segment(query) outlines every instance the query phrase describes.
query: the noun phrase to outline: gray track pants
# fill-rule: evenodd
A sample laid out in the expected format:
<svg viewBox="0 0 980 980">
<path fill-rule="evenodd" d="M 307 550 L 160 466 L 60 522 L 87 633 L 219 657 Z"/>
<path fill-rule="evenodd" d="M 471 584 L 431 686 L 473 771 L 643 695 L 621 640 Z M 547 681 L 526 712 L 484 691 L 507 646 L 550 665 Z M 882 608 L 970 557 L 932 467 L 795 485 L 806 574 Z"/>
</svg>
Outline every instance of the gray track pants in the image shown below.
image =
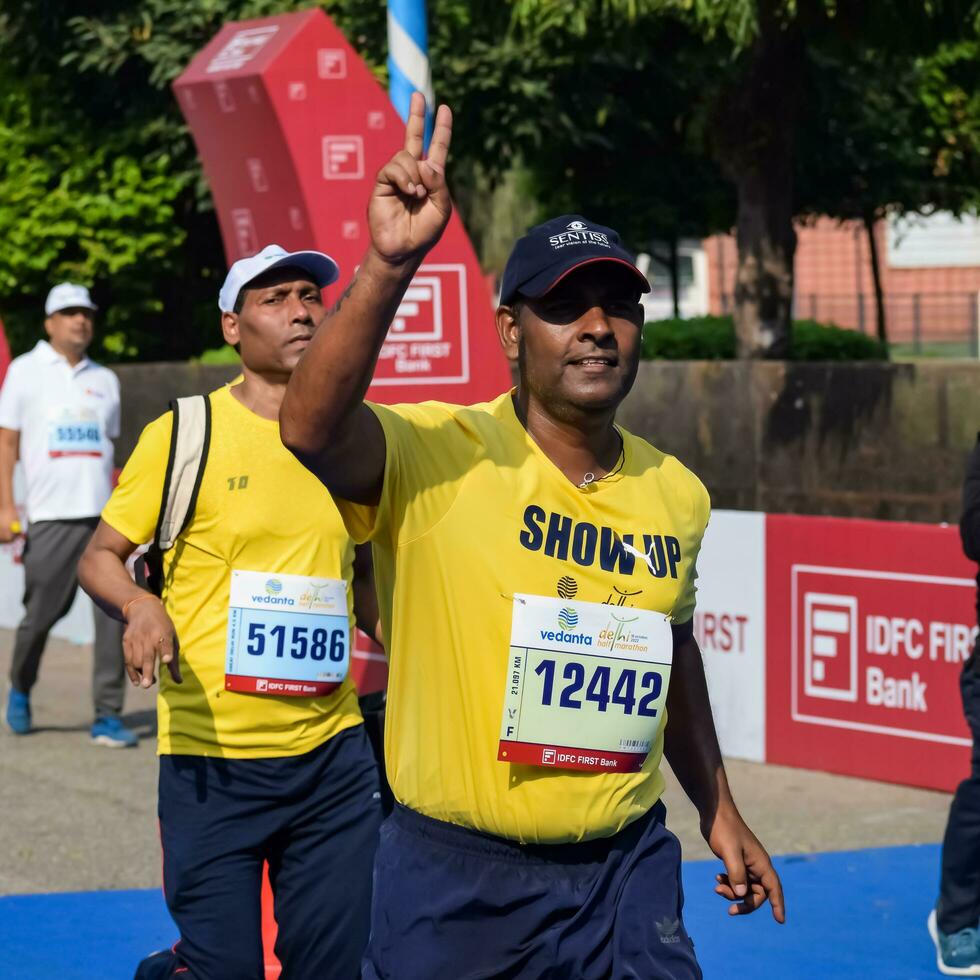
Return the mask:
<svg viewBox="0 0 980 980">
<path fill-rule="evenodd" d="M 74 599 L 77 586 L 77 564 L 98 522 L 98 517 L 88 519 L 37 522 L 30 525 L 23 557 L 25 573 L 25 615 L 17 630 L 10 674 L 11 685 L 20 692 L 29 693 L 35 682 L 48 635 L 54 624 L 68 612 Z M 93 694 L 96 717 L 121 714 L 124 699 L 125 671 L 121 645 L 123 626 L 96 607 L 94 611 L 95 628 Z"/>
</svg>

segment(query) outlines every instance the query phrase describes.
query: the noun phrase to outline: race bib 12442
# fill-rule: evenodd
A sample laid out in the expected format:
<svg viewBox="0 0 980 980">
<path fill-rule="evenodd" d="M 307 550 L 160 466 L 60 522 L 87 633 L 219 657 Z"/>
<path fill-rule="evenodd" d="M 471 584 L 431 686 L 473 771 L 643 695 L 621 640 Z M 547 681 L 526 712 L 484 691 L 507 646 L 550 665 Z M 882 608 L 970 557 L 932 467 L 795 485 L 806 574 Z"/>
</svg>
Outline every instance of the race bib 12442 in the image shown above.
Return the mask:
<svg viewBox="0 0 980 980">
<path fill-rule="evenodd" d="M 672 659 L 672 634 L 667 617 L 650 611 L 529 595 L 515 595 L 506 688 L 498 755 L 499 761 L 590 771 L 639 771 L 662 726 Z"/>
</svg>

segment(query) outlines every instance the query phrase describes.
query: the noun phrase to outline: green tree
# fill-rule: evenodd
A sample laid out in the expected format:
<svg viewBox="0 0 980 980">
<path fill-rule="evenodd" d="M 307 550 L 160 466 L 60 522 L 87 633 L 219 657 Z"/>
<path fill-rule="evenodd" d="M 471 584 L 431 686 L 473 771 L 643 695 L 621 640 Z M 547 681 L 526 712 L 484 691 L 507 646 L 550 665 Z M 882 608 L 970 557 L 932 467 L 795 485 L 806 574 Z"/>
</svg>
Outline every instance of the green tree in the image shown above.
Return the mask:
<svg viewBox="0 0 980 980">
<path fill-rule="evenodd" d="M 296 0 L 91 0 L 81 17 L 71 0 L 23 0 L 0 11 L 0 235 L 0 310 L 15 353 L 28 348 L 41 333 L 43 295 L 53 282 L 69 277 L 94 287 L 95 301 L 107 311 L 95 342 L 95 355 L 108 360 L 185 358 L 217 343 L 213 297 L 224 270 L 224 258 L 210 193 L 169 85 L 226 20 L 261 16 L 309 6 Z M 378 21 L 377 33 L 384 31 L 384 9 L 365 0 L 347 0 L 348 27 L 355 32 Z"/>
<path fill-rule="evenodd" d="M 800 133 L 797 173 L 798 212 L 805 216 L 827 215 L 842 220 L 862 223 L 868 242 L 875 293 L 877 333 L 881 341 L 888 339 L 875 226 L 888 215 L 942 209 L 958 214 L 976 207 L 980 200 L 980 63 L 978 45 L 960 45 L 953 53 L 946 44 L 923 56 L 877 50 L 809 50 L 806 77 L 808 118 Z"/>
<path fill-rule="evenodd" d="M 735 199 L 715 163 L 698 148 L 697 120 L 690 110 L 701 79 L 713 70 L 713 53 L 683 22 L 661 18 L 646 24 L 646 31 L 624 31 L 605 21 L 584 32 L 575 22 L 528 23 L 514 4 L 430 0 L 430 50 L 437 96 L 450 102 L 455 110 L 453 161 L 454 192 L 485 267 L 499 273 L 514 237 L 541 218 L 561 212 L 581 212 L 618 228 L 634 250 L 650 250 L 652 239 L 668 244 L 665 265 L 676 265 L 676 241 L 683 235 L 701 236 L 733 224 Z"/>
<path fill-rule="evenodd" d="M 173 256 L 183 246 L 186 233 L 174 224 L 176 209 L 189 179 L 186 174 L 173 174 L 165 152 L 146 160 L 134 154 L 131 146 L 118 147 L 112 138 L 90 143 L 65 139 L 64 125 L 56 125 L 37 108 L 44 101 L 29 99 L 24 90 L 8 80 L 0 99 L 0 217 L 4 246 L 0 251 L 0 295 L 4 296 L 5 327 L 14 350 L 27 349 L 40 334 L 43 295 L 54 282 L 65 279 L 98 284 L 95 299 L 109 311 L 100 333 L 101 348 L 115 358 L 134 354 L 142 334 L 141 320 L 152 320 L 162 310 L 162 299 L 153 289 L 154 274 L 175 274 Z M 74 133 L 85 124 L 79 120 Z"/>
<path fill-rule="evenodd" d="M 711 68 L 710 52 L 681 24 L 663 18 L 654 25 L 656 33 L 634 34 L 616 44 L 597 48 L 588 37 L 579 43 L 574 65 L 554 86 L 550 110 L 575 121 L 571 139 L 547 141 L 535 153 L 531 167 L 538 200 L 547 212 L 557 213 L 580 210 L 618 229 L 633 249 L 649 251 L 670 272 L 676 316 L 679 303 L 678 244 L 682 237 L 698 238 L 732 227 L 735 211 L 734 195 L 715 162 L 701 150 L 696 113 L 698 80 Z"/>
<path fill-rule="evenodd" d="M 437 92 L 458 110 L 454 141 L 454 190 L 485 267 L 499 272 L 514 237 L 549 210 L 580 210 L 621 227 L 635 249 L 648 248 L 650 239 L 709 231 L 696 189 L 707 187 L 719 198 L 712 165 L 689 150 L 688 122 L 679 117 L 681 72 L 672 72 L 663 52 L 674 42 L 597 45 L 575 31 L 540 32 L 522 28 L 510 6 L 493 0 L 432 0 L 430 43 Z M 20 283 L 13 293 L 0 283 L 0 300 L 5 311 L 36 302 L 52 271 L 64 267 L 96 287 L 106 301 L 112 288 L 113 330 L 101 353 L 119 357 L 186 357 L 213 343 L 213 291 L 223 263 L 211 201 L 194 150 L 168 86 L 225 21 L 263 16 L 308 6 L 296 0 L 94 0 L 77 16 L 68 0 L 27 0 L 0 16 L 0 58 L 12 72 L 38 81 L 28 108 L 49 118 L 45 139 L 61 140 L 70 131 L 76 158 L 130 159 L 169 183 L 147 189 L 159 197 L 159 218 L 171 226 L 170 247 L 158 242 L 160 255 L 134 240 L 123 243 L 131 261 L 111 269 L 88 254 L 83 262 L 72 257 L 71 228 L 59 254 L 47 254 L 27 277 L 21 253 L 10 255 L 10 279 Z M 335 0 L 323 5 L 385 83 L 386 14 L 381 0 Z M 30 220 L 59 169 L 43 169 L 20 213 L 6 215 L 22 237 L 32 237 Z M 86 185 L 99 191 L 106 207 L 88 213 L 98 227 L 112 226 L 115 191 L 97 168 L 85 178 Z M 145 302 L 135 304 L 122 287 L 132 281 L 146 292 Z M 661 23 L 660 32 L 682 32 L 681 25 Z M 631 120 L 649 120 L 635 132 Z M 713 224 L 730 225 L 730 213 Z"/>
<path fill-rule="evenodd" d="M 736 320 L 741 354 L 774 356 L 784 352 L 792 294 L 793 216 L 817 207 L 842 215 L 853 193 L 809 165 L 801 172 L 796 154 L 813 119 L 808 76 L 822 51 L 844 64 L 852 52 L 925 58 L 914 75 L 917 107 L 908 124 L 924 131 L 897 144 L 878 131 L 881 166 L 903 174 L 910 144 L 931 147 L 933 202 L 940 202 L 944 174 L 960 174 L 975 156 L 978 126 L 977 19 L 966 20 L 950 0 L 918 3 L 844 0 L 430 0 L 430 50 L 437 94 L 455 107 L 453 189 L 487 268 L 499 269 L 513 236 L 547 212 L 578 209 L 621 228 L 633 248 L 736 225 L 739 244 Z M 169 85 L 224 22 L 301 9 L 305 0 L 89 0 L 80 16 L 71 0 L 21 0 L 0 12 L 0 237 L 14 245 L 0 259 L 0 312 L 15 321 L 15 348 L 34 326 L 34 312 L 54 273 L 88 281 L 111 313 L 101 352 L 108 357 L 185 357 L 215 344 L 213 297 L 224 263 L 210 195 Z M 327 0 L 323 5 L 384 83 L 387 48 L 383 0 Z M 874 122 L 840 112 L 840 126 Z M 895 195 L 874 192 L 875 208 Z M 833 194 L 810 193 L 822 180 Z"/>
<path fill-rule="evenodd" d="M 976 38 L 976 20 L 965 18 L 962 4 L 934 0 L 930 3 L 860 0 L 514 0 L 519 18 L 542 33 L 558 29 L 594 36 L 618 30 L 642 33 L 663 16 L 678 16 L 697 27 L 706 41 L 716 44 L 723 39 L 725 51 L 714 71 L 704 77 L 700 107 L 707 147 L 736 190 L 738 261 L 735 289 L 737 338 L 741 356 L 785 356 L 788 351 L 796 238 L 793 225 L 798 203 L 796 191 L 796 149 L 802 125 L 806 125 L 805 74 L 808 51 L 826 46 L 911 53 L 934 51 L 941 42 L 956 44 Z M 949 116 L 950 126 L 961 127 L 965 121 Z M 936 95 L 941 100 L 945 93 L 940 84 Z"/>
</svg>

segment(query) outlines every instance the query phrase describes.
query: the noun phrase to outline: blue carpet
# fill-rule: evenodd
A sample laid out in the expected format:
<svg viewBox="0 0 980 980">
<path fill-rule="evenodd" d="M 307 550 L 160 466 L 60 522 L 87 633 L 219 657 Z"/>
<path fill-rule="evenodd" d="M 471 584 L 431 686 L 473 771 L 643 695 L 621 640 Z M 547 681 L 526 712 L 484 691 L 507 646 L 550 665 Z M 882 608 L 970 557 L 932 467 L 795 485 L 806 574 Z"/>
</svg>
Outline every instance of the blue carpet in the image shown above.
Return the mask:
<svg viewBox="0 0 980 980">
<path fill-rule="evenodd" d="M 744 918 L 727 917 L 727 903 L 713 893 L 715 862 L 692 862 L 684 865 L 685 922 L 694 940 L 705 977 L 780 980 L 850 978 L 865 980 L 922 980 L 941 976 L 935 966 L 935 951 L 924 924 L 938 892 L 940 846 L 936 844 L 780 857 L 775 861 L 786 895 L 787 925 L 777 925 L 766 908 Z"/>
<path fill-rule="evenodd" d="M 937 888 L 939 853 L 937 844 L 782 857 L 776 860 L 787 895 L 788 925 L 777 927 L 767 909 L 741 920 L 727 917 L 726 904 L 712 892 L 717 862 L 689 862 L 683 868 L 687 927 L 694 938 L 705 977 L 779 980 L 845 978 L 865 980 L 922 980 L 939 976 L 924 923 Z M 131 980 L 137 960 L 152 950 L 170 945 L 177 937 L 159 890 L 0 897 L 0 976 L 5 980 Z"/>
</svg>

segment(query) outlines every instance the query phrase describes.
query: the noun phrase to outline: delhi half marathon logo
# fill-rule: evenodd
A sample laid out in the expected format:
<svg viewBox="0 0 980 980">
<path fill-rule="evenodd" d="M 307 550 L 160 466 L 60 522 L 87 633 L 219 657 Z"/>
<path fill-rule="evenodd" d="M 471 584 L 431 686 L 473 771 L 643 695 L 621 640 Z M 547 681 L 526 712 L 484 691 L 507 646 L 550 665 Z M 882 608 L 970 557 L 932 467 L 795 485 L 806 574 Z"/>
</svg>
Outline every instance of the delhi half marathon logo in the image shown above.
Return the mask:
<svg viewBox="0 0 980 980">
<path fill-rule="evenodd" d="M 574 598 L 578 590 L 578 583 L 574 577 L 565 575 L 558 580 L 557 587 L 557 592 L 558 596 L 566 600 Z"/>
<path fill-rule="evenodd" d="M 312 609 L 332 609 L 336 606 L 333 596 L 324 592 L 330 588 L 331 583 L 311 581 L 299 597 L 299 602 L 301 607 Z"/>
<path fill-rule="evenodd" d="M 617 650 L 642 652 L 648 649 L 648 638 L 646 634 L 634 633 L 627 628 L 629 624 L 638 622 L 639 616 L 624 618 L 612 613 L 610 621 L 606 628 L 600 631 L 598 635 L 599 645 L 613 651 Z"/>
</svg>

